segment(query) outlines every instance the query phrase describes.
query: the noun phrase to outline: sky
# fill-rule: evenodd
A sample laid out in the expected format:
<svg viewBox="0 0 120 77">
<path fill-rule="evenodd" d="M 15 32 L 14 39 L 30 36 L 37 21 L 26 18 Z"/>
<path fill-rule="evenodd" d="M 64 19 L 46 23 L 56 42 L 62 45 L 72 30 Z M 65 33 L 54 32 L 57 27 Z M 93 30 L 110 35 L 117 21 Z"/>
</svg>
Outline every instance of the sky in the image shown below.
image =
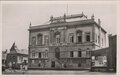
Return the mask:
<svg viewBox="0 0 120 77">
<path fill-rule="evenodd" d="M 116 6 L 111 4 L 78 4 L 80 3 L 74 4 L 69 4 L 68 2 L 68 9 L 67 8 L 67 4 L 21 4 L 17 3 L 19 4 L 2 4 L 2 50 L 8 49 L 9 50 L 14 42 L 15 42 L 18 48 L 21 49 L 28 49 L 29 33 L 28 28 L 31 21 L 32 26 L 46 24 L 47 20 L 48 22 L 50 18 L 50 16 L 56 17 L 57 16 L 63 16 L 65 12 L 66 14 L 68 10 L 68 15 L 75 14 L 81 14 L 83 12 L 89 19 L 93 13 L 95 17 L 95 21 L 97 21 L 99 17 L 101 20 L 101 26 L 106 30 L 108 34 L 117 34 L 116 31 L 117 30 L 116 27 Z"/>
</svg>

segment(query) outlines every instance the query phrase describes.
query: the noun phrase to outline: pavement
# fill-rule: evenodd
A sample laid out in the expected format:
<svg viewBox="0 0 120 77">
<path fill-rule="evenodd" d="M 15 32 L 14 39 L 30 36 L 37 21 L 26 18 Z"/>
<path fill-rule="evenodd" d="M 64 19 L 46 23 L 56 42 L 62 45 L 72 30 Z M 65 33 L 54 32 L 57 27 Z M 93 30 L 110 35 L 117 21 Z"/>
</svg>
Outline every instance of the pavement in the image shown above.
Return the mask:
<svg viewBox="0 0 120 77">
<path fill-rule="evenodd" d="M 64 70 L 66 71 L 62 70 L 26 70 L 28 71 L 17 70 L 13 71 L 15 70 L 5 70 L 5 71 L 1 73 L 4 75 L 116 75 L 116 73 L 104 72 L 89 72 L 89 70 L 85 70 L 75 71 L 71 71 L 73 70 L 68 71 Z"/>
</svg>

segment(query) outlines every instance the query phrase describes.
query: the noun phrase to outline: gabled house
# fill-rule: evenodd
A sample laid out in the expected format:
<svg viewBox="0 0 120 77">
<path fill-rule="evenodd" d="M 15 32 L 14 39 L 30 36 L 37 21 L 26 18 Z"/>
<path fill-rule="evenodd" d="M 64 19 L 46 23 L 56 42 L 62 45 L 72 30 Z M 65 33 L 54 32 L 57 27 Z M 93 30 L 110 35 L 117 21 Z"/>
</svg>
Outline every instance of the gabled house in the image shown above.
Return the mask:
<svg viewBox="0 0 120 77">
<path fill-rule="evenodd" d="M 19 50 L 15 44 L 14 42 L 10 50 L 10 54 L 9 52 L 6 59 L 6 64 L 8 67 L 11 62 L 11 64 L 15 63 L 15 68 L 20 68 L 20 64 L 21 65 L 24 63 L 28 63 L 28 54 L 27 50 L 23 49 Z"/>
</svg>

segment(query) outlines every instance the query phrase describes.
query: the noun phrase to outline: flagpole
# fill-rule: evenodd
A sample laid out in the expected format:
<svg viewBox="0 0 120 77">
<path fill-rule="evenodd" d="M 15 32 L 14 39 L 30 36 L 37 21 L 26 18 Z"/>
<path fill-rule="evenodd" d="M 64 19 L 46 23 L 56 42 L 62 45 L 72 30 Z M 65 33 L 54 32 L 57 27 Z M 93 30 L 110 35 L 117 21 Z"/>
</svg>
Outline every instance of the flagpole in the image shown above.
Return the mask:
<svg viewBox="0 0 120 77">
<path fill-rule="evenodd" d="M 68 14 L 68 2 L 67 4 L 67 16 Z"/>
</svg>

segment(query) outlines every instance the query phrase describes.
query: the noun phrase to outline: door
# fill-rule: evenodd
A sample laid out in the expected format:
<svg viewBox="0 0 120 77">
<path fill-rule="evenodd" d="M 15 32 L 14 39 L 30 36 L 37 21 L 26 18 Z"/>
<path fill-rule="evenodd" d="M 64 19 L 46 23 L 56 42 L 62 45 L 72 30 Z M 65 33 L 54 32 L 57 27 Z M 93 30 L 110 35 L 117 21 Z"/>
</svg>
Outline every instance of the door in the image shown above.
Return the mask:
<svg viewBox="0 0 120 77">
<path fill-rule="evenodd" d="M 55 67 L 55 61 L 52 61 L 51 63 L 51 67 Z"/>
</svg>

